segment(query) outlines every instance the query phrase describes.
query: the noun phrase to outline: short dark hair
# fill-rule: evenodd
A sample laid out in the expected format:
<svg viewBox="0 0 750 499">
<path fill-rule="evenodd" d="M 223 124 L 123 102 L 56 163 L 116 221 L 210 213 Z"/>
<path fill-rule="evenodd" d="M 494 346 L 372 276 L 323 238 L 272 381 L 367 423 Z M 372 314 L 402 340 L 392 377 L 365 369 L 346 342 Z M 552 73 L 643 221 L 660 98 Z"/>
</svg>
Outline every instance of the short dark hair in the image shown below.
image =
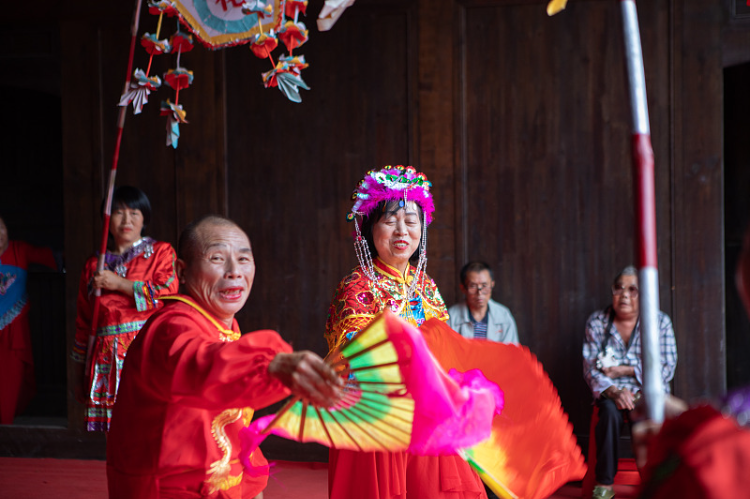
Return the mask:
<svg viewBox="0 0 750 499">
<path fill-rule="evenodd" d="M 361 232 L 368 244 L 369 249 L 372 256 L 379 256 L 373 240 L 373 226 L 384 216 L 389 216 L 396 213 L 403 208 L 400 204 L 400 200 L 395 200 L 391 201 L 381 201 L 369 216 L 364 218 L 362 222 Z M 418 262 L 419 254 L 422 248 L 426 248 L 427 240 L 427 233 L 424 229 L 424 223 L 425 223 L 423 210 L 419 204 L 415 203 L 420 222 L 423 229 L 420 238 L 420 243 L 416 250 L 409 258 L 410 263 L 414 265 Z"/>
<path fill-rule="evenodd" d="M 126 185 L 116 188 L 113 193 L 112 204 L 113 210 L 119 207 L 127 207 L 131 209 L 135 209 L 140 210 L 143 216 L 143 225 L 144 229 L 150 223 L 151 213 L 151 205 L 149 200 L 145 193 L 136 187 Z M 102 202 L 101 213 L 104 214 L 106 201 L 106 197 Z"/>
<path fill-rule="evenodd" d="M 494 280 L 494 273 L 488 264 L 482 261 L 470 261 L 461 268 L 460 275 L 460 280 L 461 284 L 465 285 L 466 283 L 467 276 L 469 272 L 481 272 L 487 270 L 489 273 L 491 280 Z"/>
<path fill-rule="evenodd" d="M 623 276 L 634 276 L 638 277 L 638 272 L 635 266 L 631 264 L 625 267 L 621 270 L 619 272 L 615 277 L 612 284 L 617 285 Z"/>
<path fill-rule="evenodd" d="M 207 224 L 239 228 L 238 224 L 228 218 L 214 214 L 209 214 L 200 217 L 189 223 L 183 230 L 179 237 L 177 253 L 179 258 L 186 262 L 190 262 L 195 258 L 199 242 L 198 229 L 203 225 Z"/>
</svg>

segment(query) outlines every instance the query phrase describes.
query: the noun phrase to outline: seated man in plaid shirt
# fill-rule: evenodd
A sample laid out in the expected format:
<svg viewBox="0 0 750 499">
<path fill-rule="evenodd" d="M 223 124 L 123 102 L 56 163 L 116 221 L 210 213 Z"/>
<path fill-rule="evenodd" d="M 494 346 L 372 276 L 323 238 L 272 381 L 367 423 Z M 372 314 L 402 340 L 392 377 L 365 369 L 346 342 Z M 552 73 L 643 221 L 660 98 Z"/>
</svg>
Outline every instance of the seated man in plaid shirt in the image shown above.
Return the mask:
<svg viewBox="0 0 750 499">
<path fill-rule="evenodd" d="M 612 305 L 591 315 L 587 322 L 583 350 L 584 377 L 590 388 L 599 411 L 599 419 L 595 432 L 597 453 L 596 472 L 596 484 L 593 497 L 607 499 L 614 497 L 613 484 L 617 469 L 619 436 L 627 414 L 634 408 L 640 394 L 642 384 L 641 331 L 639 319 L 638 271 L 632 266 L 628 266 L 617 275 L 612 286 Z M 676 343 L 671 320 L 667 315 L 660 311 L 658 315 L 661 369 L 664 391 L 670 393 L 670 382 L 674 375 L 677 359 Z"/>
</svg>

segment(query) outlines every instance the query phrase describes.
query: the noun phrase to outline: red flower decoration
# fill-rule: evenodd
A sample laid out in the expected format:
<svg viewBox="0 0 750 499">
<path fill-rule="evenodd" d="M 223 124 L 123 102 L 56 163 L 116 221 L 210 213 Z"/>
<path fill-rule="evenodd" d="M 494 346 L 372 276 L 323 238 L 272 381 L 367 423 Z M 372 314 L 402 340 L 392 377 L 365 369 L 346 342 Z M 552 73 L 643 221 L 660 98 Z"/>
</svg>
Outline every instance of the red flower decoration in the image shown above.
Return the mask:
<svg viewBox="0 0 750 499">
<path fill-rule="evenodd" d="M 154 55 L 160 55 L 164 53 L 168 53 L 170 50 L 169 40 L 157 40 L 156 35 L 152 35 L 146 32 L 141 39 L 141 44 L 146 50 L 149 54 Z"/>
<path fill-rule="evenodd" d="M 193 49 L 194 46 L 192 38 L 192 35 L 179 31 L 177 31 L 170 39 L 170 44 L 172 48 L 172 52 L 180 53 L 184 53 L 188 52 Z"/>
<path fill-rule="evenodd" d="M 178 68 L 176 69 L 171 69 L 164 75 L 164 79 L 168 85 L 178 91 L 187 88 L 192 84 L 193 78 L 193 73 L 183 68 Z"/>
<path fill-rule="evenodd" d="M 292 21 L 287 21 L 278 32 L 278 36 L 285 45 L 290 51 L 304 44 L 308 39 L 308 31 L 303 23 L 295 23 Z"/>
<path fill-rule="evenodd" d="M 262 33 L 255 36 L 255 38 L 249 46 L 255 55 L 260 58 L 268 58 L 271 52 L 276 49 L 278 42 L 275 36 L 264 33 Z"/>
<path fill-rule="evenodd" d="M 287 0 L 285 6 L 285 14 L 287 17 L 294 18 L 297 12 L 301 14 L 306 15 L 306 9 L 308 4 L 307 0 L 302 1 L 298 0 Z"/>
</svg>

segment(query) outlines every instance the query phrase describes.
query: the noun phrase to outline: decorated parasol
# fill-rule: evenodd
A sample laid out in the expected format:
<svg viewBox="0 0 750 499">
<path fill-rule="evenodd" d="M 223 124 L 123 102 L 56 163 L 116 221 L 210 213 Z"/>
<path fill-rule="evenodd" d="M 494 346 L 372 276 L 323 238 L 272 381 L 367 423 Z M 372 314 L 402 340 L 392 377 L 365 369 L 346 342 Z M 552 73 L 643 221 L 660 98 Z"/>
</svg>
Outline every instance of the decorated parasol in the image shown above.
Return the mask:
<svg viewBox="0 0 750 499">
<path fill-rule="evenodd" d="M 176 148 L 180 137 L 179 125 L 187 123 L 185 110 L 179 103 L 179 92 L 193 83 L 193 73 L 180 65 L 181 55 L 193 48 L 192 36 L 207 48 L 215 50 L 247 44 L 256 57 L 269 59 L 271 69 L 260 74 L 265 88 L 277 87 L 290 101 L 301 103 L 300 89 L 310 90 L 302 77 L 302 71 L 309 66 L 303 55 L 293 53 L 309 40 L 309 32 L 299 15 L 306 15 L 308 0 L 150 0 L 148 4 L 149 13 L 159 17 L 155 33 L 143 33 L 140 43 L 149 55 L 147 70 L 136 69 L 118 104 L 123 107 L 132 104 L 135 114 L 140 114 L 151 93 L 159 89 L 163 81 L 175 90 L 174 102 L 168 99 L 161 102 L 160 115 L 167 117 L 167 145 Z M 354 1 L 328 0 L 321 12 L 322 31 L 329 29 L 342 13 Z M 176 54 L 176 66 L 161 77 L 150 74 L 154 55 Z M 171 37 L 162 38 L 162 26 L 165 18 L 176 17 L 191 34 L 182 33 L 179 28 Z M 280 46 L 284 46 L 288 52 L 275 58 L 272 53 Z"/>
<path fill-rule="evenodd" d="M 632 123 L 631 144 L 633 167 L 635 210 L 636 253 L 639 271 L 640 317 L 642 336 L 643 382 L 644 401 L 648 418 L 659 423 L 663 421 L 665 398 L 661 373 L 658 320 L 659 302 L 654 179 L 654 159 L 651 141 L 643 58 L 636 5 L 634 0 L 618 0 L 621 7 Z M 548 14 L 552 15 L 565 8 L 567 0 L 552 0 L 548 5 Z"/>
<path fill-rule="evenodd" d="M 385 312 L 327 359 L 346 381 L 343 400 L 331 408 L 319 407 L 293 397 L 277 414 L 258 419 L 240 433 L 243 443 L 241 457 L 246 466 L 250 466 L 248 458 L 269 432 L 299 442 L 315 442 L 334 448 L 361 451 L 404 451 L 421 455 L 449 455 L 489 437 L 494 416 L 503 408 L 503 396 L 496 384 L 487 381 L 479 371 L 445 373 L 430 353 L 419 331 L 389 312 Z"/>
</svg>

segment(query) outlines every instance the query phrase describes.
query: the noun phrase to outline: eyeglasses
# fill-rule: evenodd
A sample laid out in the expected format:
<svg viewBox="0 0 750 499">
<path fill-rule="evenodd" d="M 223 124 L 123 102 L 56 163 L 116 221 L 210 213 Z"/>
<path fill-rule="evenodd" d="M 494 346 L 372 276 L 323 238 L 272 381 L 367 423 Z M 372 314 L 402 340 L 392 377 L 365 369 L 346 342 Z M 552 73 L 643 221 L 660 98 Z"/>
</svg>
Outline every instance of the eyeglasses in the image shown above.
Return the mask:
<svg viewBox="0 0 750 499">
<path fill-rule="evenodd" d="M 466 286 L 467 291 L 471 293 L 474 293 L 483 292 L 486 288 L 489 292 L 493 287 L 491 283 L 477 284 L 473 283 Z"/>
<path fill-rule="evenodd" d="M 621 285 L 612 285 L 612 292 L 613 296 L 619 296 L 623 295 L 627 291 L 630 297 L 634 298 L 638 296 L 639 292 L 638 287 L 634 285 L 630 285 L 626 287 Z"/>
</svg>

